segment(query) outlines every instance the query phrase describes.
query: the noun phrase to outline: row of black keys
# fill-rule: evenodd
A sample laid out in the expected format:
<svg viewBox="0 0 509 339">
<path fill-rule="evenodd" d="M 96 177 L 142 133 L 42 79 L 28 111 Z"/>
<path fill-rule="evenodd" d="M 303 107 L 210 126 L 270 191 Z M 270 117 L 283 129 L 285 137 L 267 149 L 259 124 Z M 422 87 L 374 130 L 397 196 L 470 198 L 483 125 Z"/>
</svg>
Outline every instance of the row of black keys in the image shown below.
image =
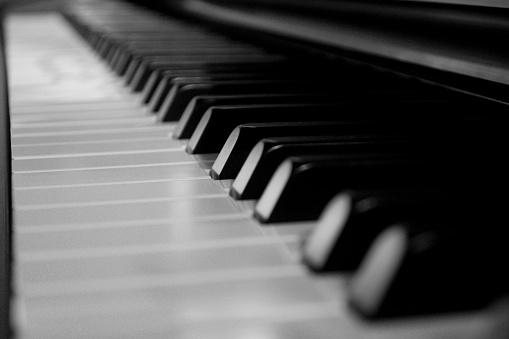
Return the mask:
<svg viewBox="0 0 509 339">
<path fill-rule="evenodd" d="M 263 223 L 320 219 L 315 230 L 303 243 L 303 259 L 312 270 L 354 272 L 350 296 L 351 304 L 365 316 L 378 317 L 452 311 L 483 307 L 507 292 L 509 284 L 503 272 L 507 255 L 500 221 L 505 201 L 503 195 L 505 169 L 502 159 L 507 106 L 503 104 L 472 97 L 343 59 L 310 55 L 291 55 L 267 50 L 214 33 L 186 22 L 114 2 L 102 2 L 87 10 L 67 13 L 69 20 L 118 76 L 135 92 L 139 92 L 146 107 L 162 121 L 178 121 L 173 137 L 188 140 L 187 153 L 219 153 L 210 172 L 213 179 L 234 179 L 230 192 L 235 199 L 258 199 L 254 216 Z"/>
</svg>

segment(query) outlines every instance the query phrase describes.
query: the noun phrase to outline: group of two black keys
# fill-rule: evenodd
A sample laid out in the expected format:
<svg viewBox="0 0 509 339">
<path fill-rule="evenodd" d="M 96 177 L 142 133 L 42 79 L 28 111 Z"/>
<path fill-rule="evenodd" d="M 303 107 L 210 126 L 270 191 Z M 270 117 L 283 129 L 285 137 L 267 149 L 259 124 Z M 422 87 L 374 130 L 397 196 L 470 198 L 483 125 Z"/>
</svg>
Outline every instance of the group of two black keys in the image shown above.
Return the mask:
<svg viewBox="0 0 509 339">
<path fill-rule="evenodd" d="M 499 229 L 494 226 L 497 207 L 483 199 L 492 192 L 483 185 L 484 176 L 493 175 L 488 186 L 495 182 L 496 171 L 489 171 L 492 152 L 486 152 L 486 147 L 496 150 L 497 141 L 491 138 L 502 124 L 505 106 L 468 96 L 343 59 L 271 52 L 179 21 L 155 20 L 152 14 L 145 19 L 138 13 L 134 28 L 131 12 L 111 23 L 108 11 L 102 24 L 100 15 L 94 17 L 95 26 L 72 16 L 72 21 L 115 72 L 133 92 L 141 92 L 142 103 L 162 121 L 177 121 L 173 137 L 188 140 L 187 153 L 219 153 L 209 173 L 213 179 L 233 179 L 230 192 L 235 199 L 257 199 L 254 216 L 263 223 L 271 223 L 319 219 L 318 225 L 303 243 L 303 259 L 313 271 L 353 272 L 350 303 L 364 315 L 373 318 L 463 310 L 485 306 L 507 291 L 507 278 L 502 278 L 500 265 L 505 253 L 499 243 Z"/>
</svg>

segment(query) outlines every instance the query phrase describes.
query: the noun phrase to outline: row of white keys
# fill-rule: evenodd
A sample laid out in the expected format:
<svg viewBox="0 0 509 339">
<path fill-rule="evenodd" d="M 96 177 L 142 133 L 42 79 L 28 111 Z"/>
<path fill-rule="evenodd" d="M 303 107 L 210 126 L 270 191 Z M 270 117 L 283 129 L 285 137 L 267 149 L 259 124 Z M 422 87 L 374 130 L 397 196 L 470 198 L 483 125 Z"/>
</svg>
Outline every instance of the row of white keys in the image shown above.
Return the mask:
<svg viewBox="0 0 509 339">
<path fill-rule="evenodd" d="M 154 117 L 147 117 L 99 62 L 86 50 L 58 16 L 9 17 L 9 64 L 11 75 L 11 102 L 16 270 L 17 289 L 26 319 L 23 333 L 40 337 L 133 337 L 157 335 L 163 333 L 193 337 L 194 331 L 202 331 L 204 336 L 241 337 L 261 334 L 296 337 L 293 328 L 302 322 L 322 331 L 335 328 L 339 300 L 329 298 L 299 265 L 292 249 L 299 238 L 299 233 L 309 229 L 310 224 L 269 234 L 252 220 L 248 210 L 232 201 L 222 185 L 209 179 L 207 171 L 213 162 L 213 156 L 197 158 L 184 152 L 182 143 L 171 138 L 171 125 L 156 125 Z M 58 48 L 56 56 L 47 46 Z M 40 32 L 55 32 L 50 36 Z M 37 73 L 42 79 L 32 79 Z M 211 326 L 218 331 L 205 330 Z"/>
</svg>

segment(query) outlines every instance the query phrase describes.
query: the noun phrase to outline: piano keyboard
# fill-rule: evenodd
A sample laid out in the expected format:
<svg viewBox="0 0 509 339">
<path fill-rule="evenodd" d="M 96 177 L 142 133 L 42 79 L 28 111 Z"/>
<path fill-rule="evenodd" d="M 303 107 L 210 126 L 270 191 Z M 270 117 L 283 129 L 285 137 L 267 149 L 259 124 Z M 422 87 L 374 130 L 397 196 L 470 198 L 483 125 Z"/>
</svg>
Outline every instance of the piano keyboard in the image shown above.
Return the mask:
<svg viewBox="0 0 509 339">
<path fill-rule="evenodd" d="M 252 216 L 257 200 L 235 200 L 228 194 L 233 180 L 211 180 L 210 173 L 218 153 L 191 154 L 185 150 L 190 140 L 173 137 L 178 122 L 166 120 L 161 112 L 168 109 L 168 100 L 162 103 L 158 114 L 149 111 L 148 90 L 135 93 L 90 47 L 61 15 L 54 13 L 12 14 L 6 20 L 11 124 L 14 238 L 12 319 L 15 338 L 404 338 L 497 338 L 506 331 L 507 306 L 496 305 L 486 310 L 370 322 L 354 313 L 347 304 L 350 273 L 317 274 L 310 271 L 302 262 L 302 240 L 317 227 L 317 220 L 263 224 Z M 79 18 L 86 18 L 99 27 L 104 19 L 121 22 L 123 13 L 131 10 L 109 2 L 99 2 L 91 6 L 81 6 Z M 286 58 L 276 53 L 268 56 L 260 49 L 238 42 L 231 42 L 240 49 L 246 48 L 248 55 L 260 54 L 267 58 L 267 64 Z M 210 32 L 210 42 L 230 43 L 226 38 Z M 134 24 L 142 32 L 142 24 L 155 19 L 140 13 L 140 25 Z M 95 40 L 97 49 L 107 54 L 106 43 Z M 240 56 L 235 62 L 252 63 L 251 57 Z M 178 32 L 181 21 L 167 25 Z M 121 57 L 110 54 L 109 59 L 112 64 Z M 201 28 L 196 28 L 194 34 L 201 35 Z M 153 77 L 146 79 L 149 84 L 157 79 Z M 178 63 L 192 62 L 174 58 Z M 158 90 L 163 91 L 164 80 Z"/>
</svg>

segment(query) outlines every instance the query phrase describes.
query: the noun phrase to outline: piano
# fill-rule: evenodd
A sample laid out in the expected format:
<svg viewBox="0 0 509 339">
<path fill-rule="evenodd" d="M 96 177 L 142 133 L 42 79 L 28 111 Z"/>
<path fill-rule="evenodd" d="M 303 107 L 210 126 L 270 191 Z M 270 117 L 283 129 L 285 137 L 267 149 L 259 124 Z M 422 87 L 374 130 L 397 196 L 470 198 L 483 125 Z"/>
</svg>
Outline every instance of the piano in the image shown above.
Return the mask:
<svg viewBox="0 0 509 339">
<path fill-rule="evenodd" d="M 509 30 L 509 5 L 501 0 L 266 1 L 198 0 L 158 1 L 79 0 L 2 3 L 0 74 L 1 151 L 0 320 L 0 338 L 472 338 L 509 338 L 508 261 L 505 211 L 507 207 L 507 166 L 504 161 L 507 142 L 509 61 L 505 43 Z"/>
</svg>

